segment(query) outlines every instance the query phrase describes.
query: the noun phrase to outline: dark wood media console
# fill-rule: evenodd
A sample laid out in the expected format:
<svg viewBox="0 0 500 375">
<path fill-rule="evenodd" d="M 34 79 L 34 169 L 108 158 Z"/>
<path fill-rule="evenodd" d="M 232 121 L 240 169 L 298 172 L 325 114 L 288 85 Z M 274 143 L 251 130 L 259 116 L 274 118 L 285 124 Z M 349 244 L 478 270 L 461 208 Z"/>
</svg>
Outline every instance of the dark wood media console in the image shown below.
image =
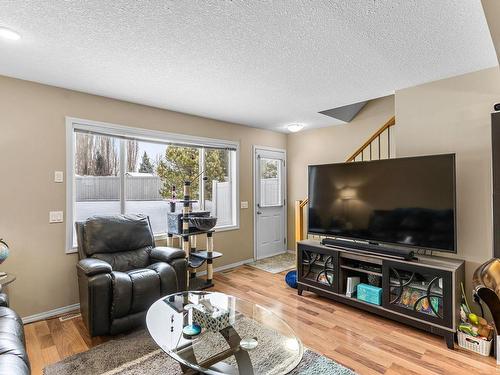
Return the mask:
<svg viewBox="0 0 500 375">
<path fill-rule="evenodd" d="M 366 255 L 355 252 L 346 247 L 336 246 L 322 246 L 319 241 L 306 240 L 298 242 L 298 294 L 302 295 L 302 291 L 310 291 L 322 296 L 380 315 L 444 337 L 449 348 L 454 348 L 455 333 L 460 320 L 461 285 L 464 281 L 464 261 L 445 257 L 417 255 L 417 260 L 409 261 L 386 258 L 382 255 Z M 369 303 L 346 295 L 347 277 L 359 277 L 362 283 L 376 286 L 382 288 L 381 305 Z"/>
</svg>

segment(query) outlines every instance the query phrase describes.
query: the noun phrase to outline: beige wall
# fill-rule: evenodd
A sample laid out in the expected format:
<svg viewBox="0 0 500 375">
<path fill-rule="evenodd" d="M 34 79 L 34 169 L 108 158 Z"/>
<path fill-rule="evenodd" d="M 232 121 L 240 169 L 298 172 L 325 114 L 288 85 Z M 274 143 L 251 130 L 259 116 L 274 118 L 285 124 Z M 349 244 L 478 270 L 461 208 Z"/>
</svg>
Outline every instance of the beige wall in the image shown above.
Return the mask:
<svg viewBox="0 0 500 375">
<path fill-rule="evenodd" d="M 292 203 L 307 196 L 308 165 L 339 162 L 343 162 L 394 114 L 394 95 L 370 101 L 350 123 L 319 129 L 315 129 L 289 135 L 287 145 L 288 171 L 288 201 Z M 295 243 L 294 207 L 291 203 L 288 207 L 288 241 L 290 245 Z"/>
<path fill-rule="evenodd" d="M 53 183 L 54 170 L 66 170 L 65 139 L 65 116 L 70 116 L 137 127 L 238 141 L 240 142 L 240 200 L 247 200 L 252 208 L 252 172 L 251 149 L 253 144 L 282 148 L 286 148 L 286 135 L 124 102 L 0 76 L 0 235 L 11 245 L 11 255 L 0 269 L 17 274 L 17 281 L 11 285 L 9 292 L 13 306 L 23 317 L 79 302 L 75 266 L 77 255 L 65 255 L 65 224 L 48 224 L 48 214 L 50 210 L 65 210 L 65 184 Z M 215 264 L 219 266 L 253 258 L 253 221 L 251 209 L 245 209 L 240 212 L 240 230 L 221 232 L 215 236 L 215 248 L 224 253 L 224 257 Z"/>
<path fill-rule="evenodd" d="M 490 116 L 494 103 L 500 101 L 500 70 L 496 67 L 477 72 L 438 81 L 402 90 L 396 91 L 396 140 L 398 157 L 442 153 L 456 153 L 457 211 L 458 257 L 466 259 L 466 279 L 469 286 L 473 271 L 477 266 L 492 257 L 492 214 L 491 197 L 492 193 L 491 158 L 491 125 Z"/>
<path fill-rule="evenodd" d="M 494 45 L 496 50 L 498 60 L 500 61 L 500 1 L 496 0 L 481 0 L 483 8 L 486 18 L 492 39 Z"/>
<path fill-rule="evenodd" d="M 396 111 L 397 125 L 395 131 L 398 157 L 443 153 L 456 153 L 457 209 L 458 256 L 471 261 L 485 261 L 492 256 L 491 165 L 491 126 L 490 115 L 494 103 L 500 100 L 500 73 L 497 67 L 469 74 L 433 82 L 415 87 L 396 91 Z"/>
</svg>

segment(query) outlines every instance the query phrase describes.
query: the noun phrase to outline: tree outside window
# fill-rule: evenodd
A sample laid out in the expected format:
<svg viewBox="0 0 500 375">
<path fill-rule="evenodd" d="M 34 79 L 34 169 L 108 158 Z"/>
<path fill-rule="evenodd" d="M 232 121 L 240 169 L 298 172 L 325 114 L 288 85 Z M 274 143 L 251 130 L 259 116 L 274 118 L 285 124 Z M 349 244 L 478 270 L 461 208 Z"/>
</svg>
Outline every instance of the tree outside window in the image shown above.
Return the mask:
<svg viewBox="0 0 500 375">
<path fill-rule="evenodd" d="M 199 173 L 199 148 L 176 146 L 168 146 L 165 152 L 165 157 L 160 160 L 156 171 L 162 182 L 162 186 L 160 190 L 160 194 L 167 199 L 171 198 L 172 192 L 172 187 L 175 187 L 177 199 L 183 199 L 183 189 L 184 181 L 191 181 L 191 199 L 199 199 L 199 180 L 197 177 Z"/>
<path fill-rule="evenodd" d="M 112 137 L 78 133 L 76 137 L 75 148 L 75 171 L 76 175 L 85 176 L 116 176 L 119 171 L 119 165 L 118 140 Z"/>
<path fill-rule="evenodd" d="M 220 183 L 224 182 L 228 182 L 229 178 L 229 153 L 227 150 L 217 149 L 207 149 L 205 152 L 205 175 L 207 178 L 204 189 L 205 200 L 212 201 L 213 199 L 213 180 Z"/>
<path fill-rule="evenodd" d="M 141 173 L 146 173 L 153 174 L 154 172 L 154 167 L 146 151 L 144 151 L 139 168 L 138 172 Z"/>
<path fill-rule="evenodd" d="M 205 199 L 212 200 L 212 181 L 225 182 L 228 178 L 228 151 L 219 149 L 209 149 L 205 150 L 205 165 L 200 167 L 200 149 L 192 147 L 170 146 L 165 150 L 165 157 L 160 160 L 156 169 L 156 172 L 162 181 L 162 186 L 160 193 L 163 197 L 167 199 L 171 198 L 172 190 L 172 186 L 175 186 L 177 199 L 183 199 L 183 189 L 184 181 L 191 181 L 191 199 L 199 199 L 199 175 L 202 169 L 207 179 L 204 190 L 205 194 Z"/>
</svg>

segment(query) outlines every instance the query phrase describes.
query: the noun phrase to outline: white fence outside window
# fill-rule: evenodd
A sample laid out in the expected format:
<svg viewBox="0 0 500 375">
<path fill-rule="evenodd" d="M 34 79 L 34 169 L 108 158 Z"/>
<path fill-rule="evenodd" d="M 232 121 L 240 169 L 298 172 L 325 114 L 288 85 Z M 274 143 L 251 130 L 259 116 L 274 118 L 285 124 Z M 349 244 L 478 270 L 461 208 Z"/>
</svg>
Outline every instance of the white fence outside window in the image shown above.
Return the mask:
<svg viewBox="0 0 500 375">
<path fill-rule="evenodd" d="M 218 218 L 217 223 L 218 226 L 230 225 L 232 220 L 231 194 L 232 190 L 230 182 L 221 182 L 213 181 L 212 183 L 213 201 L 211 213 Z M 209 209 L 207 203 L 206 204 L 206 208 Z"/>
<path fill-rule="evenodd" d="M 75 176 L 76 191 L 76 202 L 95 201 L 99 201 L 120 200 L 120 176 Z M 161 185 L 161 180 L 159 176 L 150 175 L 138 176 L 134 176 L 125 174 L 125 196 L 126 200 L 152 201 L 163 199 L 159 192 Z"/>
<path fill-rule="evenodd" d="M 155 232 L 164 232 L 166 228 L 166 217 L 168 210 L 168 205 L 159 193 L 162 184 L 159 176 L 149 175 L 140 176 L 134 175 L 125 175 L 125 192 L 128 212 L 143 213 L 149 216 Z M 119 209 L 119 204 L 113 202 L 120 201 L 120 176 L 75 176 L 75 183 L 76 202 L 78 215 L 77 220 L 84 220 L 94 212 L 109 211 L 109 214 L 116 214 Z M 212 215 L 218 217 L 218 226 L 230 225 L 232 221 L 232 213 L 231 200 L 232 188 L 230 182 L 224 182 L 212 181 L 213 201 L 205 200 L 206 210 L 210 211 Z M 269 201 L 274 201 L 279 198 L 279 182 L 277 178 L 261 179 L 261 193 L 266 195 Z"/>
</svg>

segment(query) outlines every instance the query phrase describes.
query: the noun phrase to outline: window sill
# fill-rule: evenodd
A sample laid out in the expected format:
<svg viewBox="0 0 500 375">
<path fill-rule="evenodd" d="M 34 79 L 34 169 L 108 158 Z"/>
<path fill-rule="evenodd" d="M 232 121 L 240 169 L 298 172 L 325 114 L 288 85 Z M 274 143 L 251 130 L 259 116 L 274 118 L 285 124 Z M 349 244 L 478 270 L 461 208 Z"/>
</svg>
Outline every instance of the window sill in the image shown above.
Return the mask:
<svg viewBox="0 0 500 375">
<path fill-rule="evenodd" d="M 222 232 L 227 231 L 238 230 L 240 229 L 239 225 L 225 225 L 227 226 L 216 227 L 214 228 L 216 232 Z"/>
<path fill-rule="evenodd" d="M 216 227 L 215 230 L 217 232 L 223 232 L 227 231 L 238 230 L 240 229 L 239 225 L 228 225 L 226 226 Z M 155 241 L 157 241 L 166 240 L 168 237 L 167 233 L 162 233 L 158 234 L 155 234 L 154 237 Z M 77 253 L 77 247 L 73 247 L 75 248 L 68 249 L 65 254 L 70 254 Z"/>
<path fill-rule="evenodd" d="M 223 232 L 227 231 L 238 230 L 240 229 L 239 225 L 226 225 L 228 226 L 215 227 L 215 232 Z M 156 242 L 157 241 L 166 240 L 168 237 L 167 233 L 162 233 L 158 234 L 154 234 L 154 238 Z M 72 254 L 77 253 L 77 246 L 66 250 L 66 254 Z"/>
<path fill-rule="evenodd" d="M 154 240 L 156 241 L 161 240 L 159 241 L 164 240 L 166 240 L 168 238 L 167 233 L 160 233 L 152 235 L 154 236 Z"/>
<path fill-rule="evenodd" d="M 73 254 L 78 252 L 77 247 L 72 247 L 74 248 L 66 249 L 66 254 Z"/>
</svg>

